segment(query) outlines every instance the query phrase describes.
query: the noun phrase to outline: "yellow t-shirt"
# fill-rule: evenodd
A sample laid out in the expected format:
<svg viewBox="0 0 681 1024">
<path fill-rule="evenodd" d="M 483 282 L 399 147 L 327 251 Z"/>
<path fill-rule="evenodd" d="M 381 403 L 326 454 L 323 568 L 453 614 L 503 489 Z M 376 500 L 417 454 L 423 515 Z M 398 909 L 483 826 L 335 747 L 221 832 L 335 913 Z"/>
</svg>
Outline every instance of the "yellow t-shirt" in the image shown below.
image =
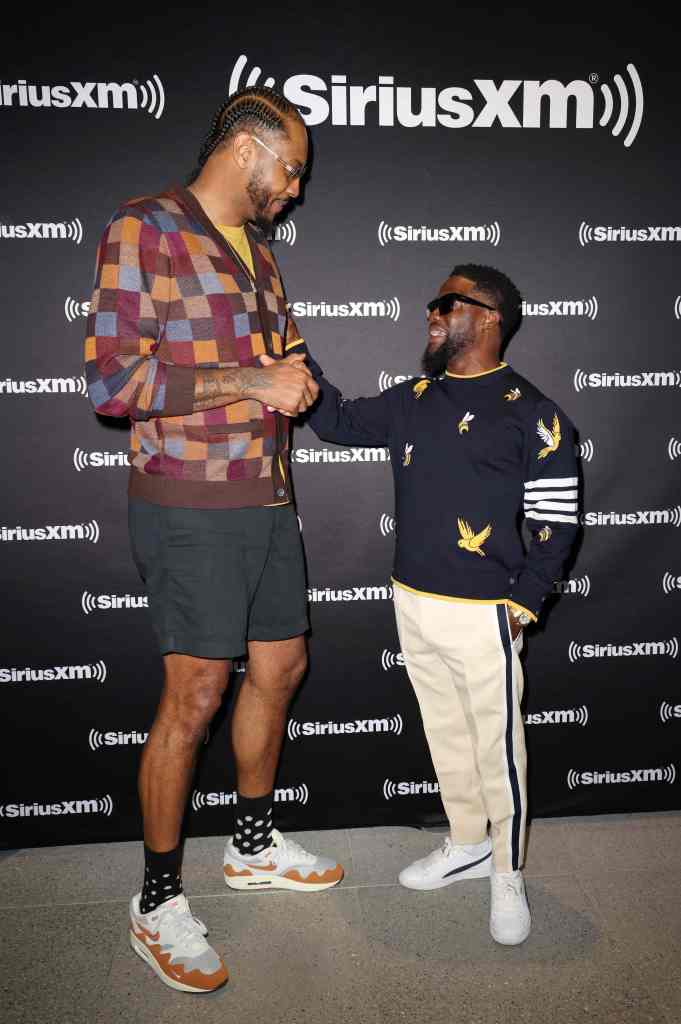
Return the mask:
<svg viewBox="0 0 681 1024">
<path fill-rule="evenodd" d="M 228 242 L 238 254 L 249 269 L 252 276 L 255 277 L 255 273 L 253 259 L 245 229 L 243 226 L 231 226 L 219 224 L 218 227 Z"/>
</svg>

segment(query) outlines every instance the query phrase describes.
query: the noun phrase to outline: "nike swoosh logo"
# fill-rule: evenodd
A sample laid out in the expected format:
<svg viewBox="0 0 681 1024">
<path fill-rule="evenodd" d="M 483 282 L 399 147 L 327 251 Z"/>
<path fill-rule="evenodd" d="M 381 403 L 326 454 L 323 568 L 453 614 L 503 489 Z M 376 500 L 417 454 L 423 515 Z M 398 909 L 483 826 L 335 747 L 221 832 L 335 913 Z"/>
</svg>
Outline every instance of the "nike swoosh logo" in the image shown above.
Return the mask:
<svg viewBox="0 0 681 1024">
<path fill-rule="evenodd" d="M 469 869 L 483 862 L 491 857 L 492 852 L 490 849 L 490 852 L 476 861 L 469 863 L 444 874 L 443 877 L 449 877 Z"/>
</svg>

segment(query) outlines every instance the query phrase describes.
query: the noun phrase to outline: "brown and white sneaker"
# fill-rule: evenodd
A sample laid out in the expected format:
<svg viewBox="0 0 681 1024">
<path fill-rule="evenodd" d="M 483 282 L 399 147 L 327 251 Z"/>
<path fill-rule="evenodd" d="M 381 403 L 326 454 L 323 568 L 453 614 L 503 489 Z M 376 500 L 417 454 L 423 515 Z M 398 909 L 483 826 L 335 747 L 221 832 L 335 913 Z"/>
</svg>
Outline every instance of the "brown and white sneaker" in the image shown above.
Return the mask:
<svg viewBox="0 0 681 1024">
<path fill-rule="evenodd" d="M 259 853 L 247 856 L 240 854 L 230 836 L 226 843 L 224 861 L 224 875 L 226 884 L 231 888 L 241 890 L 275 888 L 311 892 L 324 890 L 338 884 L 344 876 L 343 866 L 331 859 L 310 853 L 293 840 L 286 838 L 275 828 L 272 832 L 272 845 Z"/>
<path fill-rule="evenodd" d="M 184 894 L 174 897 L 147 914 L 140 914 L 140 893 L 132 898 L 130 906 L 130 942 L 133 949 L 155 972 L 164 984 L 179 991 L 198 993 L 211 992 L 225 984 L 228 979 L 227 969 L 219 956 L 206 940 L 207 929 L 201 921 L 192 915 L 188 902 Z"/>
</svg>

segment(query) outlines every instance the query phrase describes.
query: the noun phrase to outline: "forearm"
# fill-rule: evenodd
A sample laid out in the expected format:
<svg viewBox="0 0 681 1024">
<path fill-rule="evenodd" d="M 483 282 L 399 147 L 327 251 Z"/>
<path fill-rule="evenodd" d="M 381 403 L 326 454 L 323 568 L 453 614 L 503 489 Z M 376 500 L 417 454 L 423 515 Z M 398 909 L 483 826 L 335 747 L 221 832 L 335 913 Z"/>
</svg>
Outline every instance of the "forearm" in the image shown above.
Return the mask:
<svg viewBox="0 0 681 1024">
<path fill-rule="evenodd" d="M 199 369 L 195 371 L 193 413 L 228 405 L 254 396 L 255 389 L 267 387 L 272 378 L 263 367 L 237 367 L 233 368 Z"/>
</svg>

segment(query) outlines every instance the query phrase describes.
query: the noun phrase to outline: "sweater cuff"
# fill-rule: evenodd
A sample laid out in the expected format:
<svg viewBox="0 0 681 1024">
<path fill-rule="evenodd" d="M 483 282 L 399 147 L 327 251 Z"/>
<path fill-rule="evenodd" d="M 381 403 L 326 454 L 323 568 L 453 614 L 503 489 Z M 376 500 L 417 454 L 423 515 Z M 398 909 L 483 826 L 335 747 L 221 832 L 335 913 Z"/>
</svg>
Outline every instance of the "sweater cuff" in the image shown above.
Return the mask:
<svg viewBox="0 0 681 1024">
<path fill-rule="evenodd" d="M 166 373 L 165 398 L 162 409 L 157 415 L 166 417 L 190 415 L 194 411 L 196 371 L 195 367 L 185 367 L 172 364 L 166 364 L 165 369 Z"/>
<path fill-rule="evenodd" d="M 507 596 L 507 602 L 516 605 L 529 613 L 537 621 L 546 594 L 542 586 L 533 585 L 531 581 L 520 579 Z"/>
</svg>

